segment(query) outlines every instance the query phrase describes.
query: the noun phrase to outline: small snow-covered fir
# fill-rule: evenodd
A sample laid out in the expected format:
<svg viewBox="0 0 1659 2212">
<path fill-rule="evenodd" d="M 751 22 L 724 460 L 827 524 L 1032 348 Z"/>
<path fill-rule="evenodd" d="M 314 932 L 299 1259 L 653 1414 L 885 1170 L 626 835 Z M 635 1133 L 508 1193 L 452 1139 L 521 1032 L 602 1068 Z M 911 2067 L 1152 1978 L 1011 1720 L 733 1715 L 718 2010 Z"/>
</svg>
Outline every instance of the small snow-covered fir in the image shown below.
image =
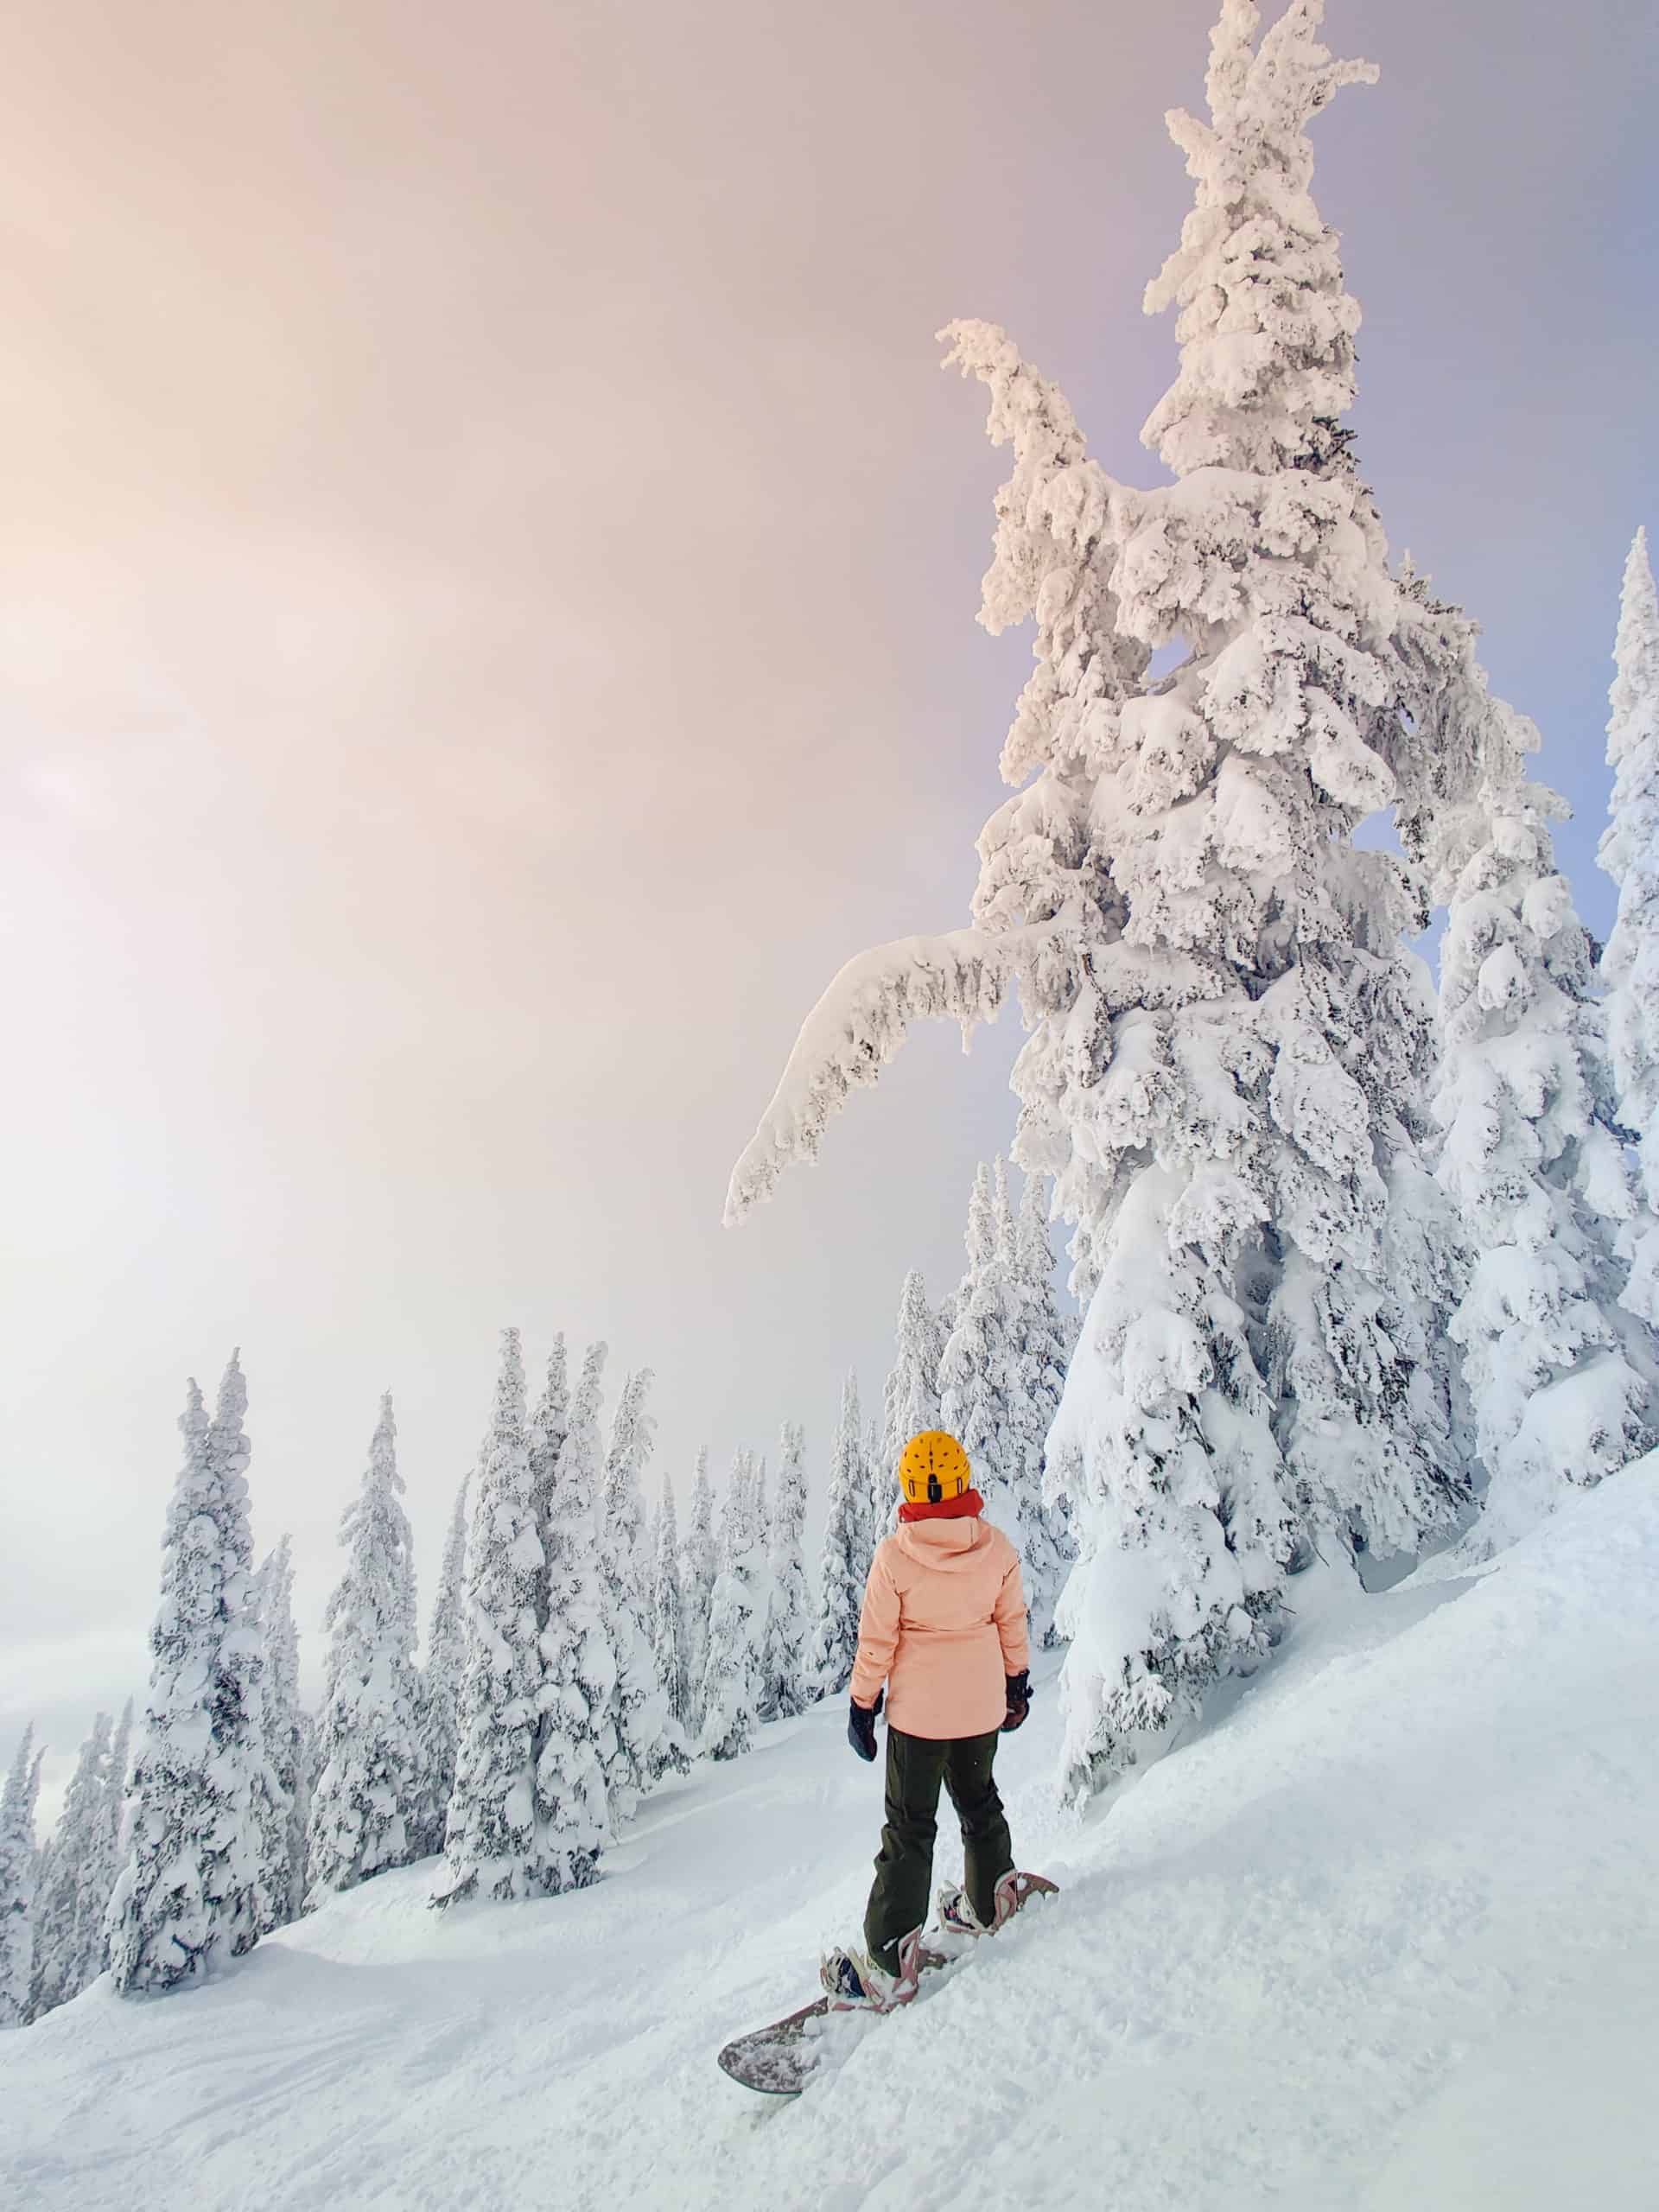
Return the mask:
<svg viewBox="0 0 1659 2212">
<path fill-rule="evenodd" d="M 340 1534 L 347 1564 L 324 1615 L 330 1637 L 325 1663 L 326 1697 L 319 1724 L 321 1770 L 311 1804 L 307 1904 L 415 1857 L 418 1760 L 416 1740 L 418 1688 L 413 1654 L 417 1635 L 411 1533 L 402 1500 L 404 1487 L 396 1463 L 396 1428 L 390 1394 L 385 1395 L 359 1491 L 342 1517 Z"/>
<path fill-rule="evenodd" d="M 691 1514 L 685 1542 L 682 1580 L 690 1706 L 687 1718 L 690 1737 L 694 1739 L 702 1733 L 702 1694 L 714 1591 L 718 1572 L 714 1497 L 709 1470 L 709 1450 L 705 1445 L 699 1449 L 693 1481 Z"/>
<path fill-rule="evenodd" d="M 264 1655 L 260 1727 L 270 1783 L 258 1794 L 255 1808 L 260 1838 L 259 1909 L 262 1933 L 287 1923 L 296 1916 L 303 1902 L 315 1751 L 311 1720 L 300 1704 L 298 1637 L 292 1609 L 293 1573 L 290 1538 L 285 1535 L 260 1566 L 255 1579 L 254 1601 Z"/>
<path fill-rule="evenodd" d="M 607 1616 L 607 1590 L 597 1532 L 601 1482 L 600 1410 L 607 1347 L 590 1345 L 568 1414 L 561 1414 L 559 1451 L 550 1476 L 537 1485 L 543 1612 L 537 1647 L 541 1676 L 535 1700 L 533 1836 L 524 1880 L 530 1893 L 556 1892 L 591 1883 L 611 1823 L 607 1770 L 615 1752 L 613 1705 L 618 1662 Z"/>
<path fill-rule="evenodd" d="M 687 1647 L 687 1628 L 676 1501 L 671 1471 L 664 1469 L 658 1505 L 653 1521 L 655 1544 L 652 1597 L 652 1632 L 659 1675 L 668 1705 L 669 1718 L 683 1745 L 692 1726 L 690 1681 Z"/>
<path fill-rule="evenodd" d="M 892 1528 L 898 1502 L 897 1475 L 902 1451 L 913 1436 L 940 1427 L 939 1377 L 945 1341 L 939 1314 L 930 1306 L 921 1271 L 910 1270 L 902 1287 L 895 1330 L 894 1360 L 883 1388 L 880 1449 L 870 1456 L 867 1538 L 870 1553 Z"/>
<path fill-rule="evenodd" d="M 225 1373 L 212 1422 L 194 1379 L 180 1422 L 186 1452 L 168 1508 L 163 1544 L 161 1602 L 150 1635 L 152 1669 L 142 1738 L 131 1776 L 128 1855 L 109 1906 L 109 1955 L 115 1986 L 123 1993 L 164 1990 L 204 1977 L 224 1958 L 245 1953 L 257 1942 L 259 1847 L 254 1798 L 263 1784 L 263 1652 L 253 1600 L 247 1483 L 250 1447 L 241 1425 L 248 1398 L 235 1355 Z"/>
<path fill-rule="evenodd" d="M 784 1423 L 776 1498 L 770 1532 L 770 1599 L 761 1656 L 757 1709 L 760 1719 L 792 1718 L 804 1711 L 814 1697 L 809 1659 L 811 1613 L 802 1548 L 808 1495 L 804 1432 L 798 1423 Z"/>
<path fill-rule="evenodd" d="M 416 1790 L 412 1825 L 413 1854 L 421 1858 L 442 1850 L 448 1805 L 454 1786 L 460 1688 L 466 1660 L 466 1588 L 468 1475 L 459 1486 L 445 1541 L 431 1617 L 425 1662 L 420 1671 L 416 1742 Z"/>
<path fill-rule="evenodd" d="M 818 1577 L 818 1605 L 811 1642 L 810 1674 L 818 1695 L 836 1695 L 847 1689 L 855 1657 L 859 1620 L 870 1556 L 868 1536 L 870 1472 L 866 1460 L 856 1375 L 849 1371 L 843 1382 L 840 1413 L 831 1443 L 827 1511 Z"/>
<path fill-rule="evenodd" d="M 536 1729 L 543 1668 L 539 1645 L 538 1598 L 543 1586 L 544 1558 L 536 1521 L 524 1367 L 518 1331 L 504 1331 L 493 1413 L 477 1474 L 467 1560 L 467 1644 L 458 1703 L 456 1774 L 447 1818 L 443 1866 L 432 1896 L 439 1906 L 476 1894 L 503 1900 L 531 1894 L 534 1878 Z"/>
<path fill-rule="evenodd" d="M 1009 1502 L 1004 1494 L 1012 1463 L 1008 1396 L 1013 1347 L 1018 1327 L 1009 1251 L 1001 1236 L 993 1201 L 991 1169 L 982 1162 L 977 1169 L 969 1202 L 965 1234 L 968 1268 L 952 1302 L 954 1324 L 943 1344 L 938 1370 L 938 1408 L 937 1423 L 960 1440 L 971 1463 L 976 1485 L 991 1507 L 1005 1509 Z"/>
<path fill-rule="evenodd" d="M 645 1408 L 652 1377 L 648 1369 L 627 1376 L 614 1413 L 603 1477 L 600 1552 L 607 1630 L 615 1658 L 611 1713 L 613 1749 L 607 1764 L 607 1785 L 613 1822 L 630 1817 L 639 1796 L 684 1757 L 670 1728 L 668 1706 L 645 1620 L 650 1578 L 645 1548 L 645 1510 L 641 1478 L 653 1447 L 655 1422 Z"/>
<path fill-rule="evenodd" d="M 1057 1641 L 1056 1607 L 1077 1551 L 1059 1488 L 1047 1479 L 1046 1440 L 1063 1394 L 1071 1347 L 1056 1299 L 1042 1178 L 1028 1173 L 1019 1213 L 1010 1219 L 1005 1176 L 998 1182 L 998 1233 L 1006 1243 L 1015 1305 L 1007 1391 L 1008 1528 L 1020 1555 L 1033 1638 L 1041 1647 Z"/>
<path fill-rule="evenodd" d="M 81 1848 L 79 1868 L 74 1945 L 81 1987 L 96 1979 L 108 1966 L 107 1913 L 123 1861 L 133 1714 L 132 1700 L 127 1700 L 115 1728 L 104 1764 L 91 1834 Z"/>
<path fill-rule="evenodd" d="M 102 1970 L 102 1916 L 110 1891 L 99 1900 L 95 1920 L 85 1912 L 88 1860 L 98 1854 L 101 1842 L 111 1730 L 111 1716 L 100 1711 L 82 1745 L 54 1834 L 42 1854 L 33 1906 L 33 1942 L 29 2012 L 35 2018 L 72 1998 Z"/>
<path fill-rule="evenodd" d="M 0 2030 L 22 2026 L 29 2016 L 35 1935 L 35 1902 L 39 1872 L 34 1826 L 42 1754 L 35 1752 L 32 1724 L 21 1738 L 0 1796 Z"/>
<path fill-rule="evenodd" d="M 730 1759 L 750 1749 L 759 1715 L 761 1643 L 770 1607 L 770 1567 L 762 1527 L 759 1466 L 752 1452 L 740 1451 L 735 1459 L 721 1522 L 717 1548 L 718 1568 L 713 1594 L 701 1697 L 702 1750 L 718 1760 Z"/>
</svg>

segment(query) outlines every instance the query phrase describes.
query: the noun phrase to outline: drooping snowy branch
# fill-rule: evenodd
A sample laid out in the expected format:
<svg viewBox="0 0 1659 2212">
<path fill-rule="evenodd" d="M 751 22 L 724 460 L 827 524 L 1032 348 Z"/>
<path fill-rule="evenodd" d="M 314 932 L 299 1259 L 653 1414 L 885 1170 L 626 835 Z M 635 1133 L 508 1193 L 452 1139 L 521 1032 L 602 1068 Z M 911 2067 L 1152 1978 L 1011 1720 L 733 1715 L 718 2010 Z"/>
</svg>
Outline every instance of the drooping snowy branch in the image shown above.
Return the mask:
<svg viewBox="0 0 1659 2212">
<path fill-rule="evenodd" d="M 1063 927 L 1052 925 L 1001 933 L 969 927 L 936 937 L 903 938 L 859 955 L 842 968 L 805 1022 L 760 1125 L 734 1169 L 724 1212 L 728 1225 L 735 1225 L 770 1193 L 787 1166 L 817 1159 L 827 1126 L 856 1087 L 872 1085 L 903 1046 L 913 1022 L 948 1019 L 962 1025 L 966 1043 L 976 1026 L 995 1020 L 1011 985 L 1018 981 L 1037 1004 L 1062 1001 L 1075 988 L 1076 969 Z"/>
</svg>

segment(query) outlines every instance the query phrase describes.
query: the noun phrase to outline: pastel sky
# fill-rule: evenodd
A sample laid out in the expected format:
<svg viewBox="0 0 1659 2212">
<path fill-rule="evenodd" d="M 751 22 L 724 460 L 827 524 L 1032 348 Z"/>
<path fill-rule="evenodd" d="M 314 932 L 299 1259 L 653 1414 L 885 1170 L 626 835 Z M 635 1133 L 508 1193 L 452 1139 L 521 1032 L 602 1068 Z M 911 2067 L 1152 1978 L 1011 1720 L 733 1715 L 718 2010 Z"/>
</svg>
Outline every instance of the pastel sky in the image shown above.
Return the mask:
<svg viewBox="0 0 1659 2212">
<path fill-rule="evenodd" d="M 380 1390 L 394 1391 L 426 1603 L 443 1519 L 486 1414 L 499 1326 L 519 1324 L 536 1361 L 556 1326 L 657 1370 L 662 1454 L 684 1489 L 696 1444 L 771 1446 L 784 1416 L 806 1422 L 819 1480 L 843 1369 L 878 1391 L 904 1269 L 951 1283 L 972 1166 L 1011 1135 L 1012 1016 L 963 1059 L 953 1033 L 924 1037 L 748 1228 L 721 1229 L 724 1179 L 821 985 L 867 943 L 963 919 L 1027 638 L 991 642 L 973 624 L 1001 462 L 983 441 L 981 392 L 938 374 L 935 328 L 959 314 L 1000 321 L 1065 389 L 1108 468 L 1156 481 L 1137 431 L 1173 370 L 1172 329 L 1139 311 L 1189 201 L 1162 111 L 1198 102 L 1212 0 L 474 0 L 472 5 L 152 0 L 138 17 L 88 0 L 35 0 L 0 22 L 7 110 L 0 359 L 0 974 L 6 1263 L 0 1287 L 0 1758 L 31 1713 L 51 1740 L 55 1787 L 96 1706 L 138 1690 L 185 1376 L 212 1388 L 232 1344 L 247 1369 L 257 1541 L 294 1531 L 312 1679 L 337 1515 L 363 1466 Z M 1580 810 L 1561 842 L 1587 919 L 1606 926 L 1611 888 L 1592 867 L 1617 582 L 1636 523 L 1659 521 L 1655 392 L 1659 37 L 1649 0 L 1332 0 L 1331 41 L 1383 66 L 1319 124 L 1320 194 L 1363 308 L 1359 447 L 1390 536 L 1482 620 L 1494 681 L 1544 728 L 1543 772 Z"/>
</svg>

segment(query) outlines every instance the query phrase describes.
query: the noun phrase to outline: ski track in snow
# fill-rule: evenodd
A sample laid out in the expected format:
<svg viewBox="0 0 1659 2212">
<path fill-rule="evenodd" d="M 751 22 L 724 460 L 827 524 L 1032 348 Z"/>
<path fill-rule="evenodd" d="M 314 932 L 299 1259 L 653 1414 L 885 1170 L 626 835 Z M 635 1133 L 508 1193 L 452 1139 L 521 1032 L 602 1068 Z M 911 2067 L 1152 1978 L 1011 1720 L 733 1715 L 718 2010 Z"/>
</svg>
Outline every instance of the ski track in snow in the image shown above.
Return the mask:
<svg viewBox="0 0 1659 2212">
<path fill-rule="evenodd" d="M 200 1993 L 124 2004 L 104 1984 L 0 2045 L 0 2198 L 11 2212 L 496 2212 L 698 2206 L 886 2212 L 1033 2207 L 1134 2212 L 1654 2212 L 1659 2164 L 1643 2125 L 1659 2024 L 1659 1454 L 1583 1497 L 1491 1567 L 1365 1598 L 1319 1569 L 1294 1585 L 1298 1624 L 1275 1662 L 1159 1764 L 1079 1823 L 1052 1806 L 1058 1715 L 1052 1681 L 1000 1761 L 1020 1858 L 1065 1885 L 894 2019 L 831 2022 L 817 2078 L 798 2101 L 761 2100 L 718 2074 L 718 2046 L 810 1996 L 820 1947 L 857 1929 L 880 1821 L 880 1780 L 845 1747 L 841 1704 L 762 1731 L 751 1757 L 696 1772 L 647 1802 L 592 1891 L 529 1905 L 425 1910 L 431 1864 L 378 1878 L 271 1940 Z M 960 1869 L 959 1849 L 942 1841 L 938 1874 Z"/>
</svg>

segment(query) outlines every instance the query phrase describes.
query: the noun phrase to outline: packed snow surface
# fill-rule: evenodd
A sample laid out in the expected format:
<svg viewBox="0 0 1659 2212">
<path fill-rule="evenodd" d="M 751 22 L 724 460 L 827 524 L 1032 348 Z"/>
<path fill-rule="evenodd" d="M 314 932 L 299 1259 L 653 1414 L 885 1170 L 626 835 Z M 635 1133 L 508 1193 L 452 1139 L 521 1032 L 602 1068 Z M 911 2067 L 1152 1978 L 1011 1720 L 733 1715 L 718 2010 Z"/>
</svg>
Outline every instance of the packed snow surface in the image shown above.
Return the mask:
<svg viewBox="0 0 1659 2212">
<path fill-rule="evenodd" d="M 427 1910 L 431 1865 L 380 1877 L 270 1939 L 202 1991 L 122 2003 L 103 1982 L 33 2027 L 0 2038 L 0 2200 L 20 2212 L 350 2212 L 350 2208 L 833 2208 L 1110 2207 L 1113 2212 L 1652 2211 L 1659 2173 L 1648 2115 L 1659 2028 L 1659 1454 L 1585 1494 L 1491 1567 L 1419 1577 L 1370 1599 L 1318 1569 L 1296 1583 L 1294 1634 L 1265 1675 L 1228 1690 L 1167 1758 L 1077 1825 L 1051 1808 L 1058 1722 L 1051 1687 L 1001 1758 L 1020 1859 L 1065 1885 L 896 2018 L 837 2022 L 804 2098 L 762 2101 L 715 2070 L 718 2045 L 809 1996 L 820 1944 L 857 1929 L 879 1815 L 879 1781 L 846 1747 L 839 1706 L 760 1731 L 754 1752 L 650 1798 L 595 1888 L 543 1902 Z"/>
</svg>

